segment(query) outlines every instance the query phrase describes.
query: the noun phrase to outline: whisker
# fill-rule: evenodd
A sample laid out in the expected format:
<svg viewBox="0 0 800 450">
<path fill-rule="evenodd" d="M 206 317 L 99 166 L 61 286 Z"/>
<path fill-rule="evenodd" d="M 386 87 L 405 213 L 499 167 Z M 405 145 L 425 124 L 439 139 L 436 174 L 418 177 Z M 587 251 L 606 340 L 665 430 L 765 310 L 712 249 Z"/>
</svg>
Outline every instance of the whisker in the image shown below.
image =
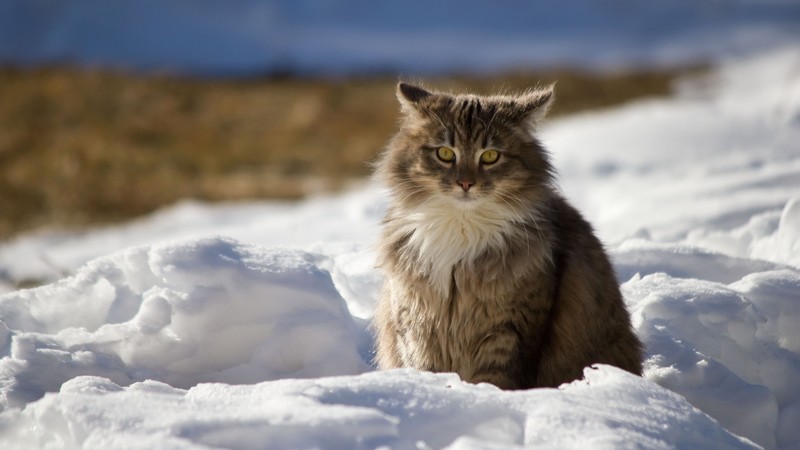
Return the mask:
<svg viewBox="0 0 800 450">
<path fill-rule="evenodd" d="M 411 197 L 425 191 L 425 187 L 420 187 L 410 192 L 406 195 L 401 198 L 396 200 L 397 203 L 402 203 L 404 202 Z"/>
<path fill-rule="evenodd" d="M 523 229 L 525 229 L 526 230 L 525 234 L 527 253 L 529 255 L 531 254 L 529 237 L 529 233 L 527 231 L 527 228 L 524 222 L 522 223 Z M 513 209 L 513 207 L 506 198 L 504 194 L 504 193 L 501 192 L 499 198 L 499 199 L 505 203 L 509 206 L 509 208 Z M 517 199 L 509 198 L 509 200 L 515 201 Z"/>
<path fill-rule="evenodd" d="M 534 209 L 533 211 L 529 210 L 525 217 L 529 218 L 532 222 L 541 242 L 545 242 L 544 234 L 536 219 L 537 212 Z M 507 196 L 521 206 L 520 207 L 524 208 L 524 203 L 512 193 L 506 193 L 504 192 L 500 195 Z"/>
<path fill-rule="evenodd" d="M 499 109 L 496 105 L 494 111 L 494 112 L 490 120 L 488 125 L 486 127 L 487 133 L 488 135 L 488 130 L 489 130 L 494 120 L 497 115 Z"/>
<path fill-rule="evenodd" d="M 441 126 L 445 134 L 449 134 L 449 128 L 445 125 L 443 121 L 431 108 L 425 106 L 425 110 L 433 116 Z"/>
</svg>

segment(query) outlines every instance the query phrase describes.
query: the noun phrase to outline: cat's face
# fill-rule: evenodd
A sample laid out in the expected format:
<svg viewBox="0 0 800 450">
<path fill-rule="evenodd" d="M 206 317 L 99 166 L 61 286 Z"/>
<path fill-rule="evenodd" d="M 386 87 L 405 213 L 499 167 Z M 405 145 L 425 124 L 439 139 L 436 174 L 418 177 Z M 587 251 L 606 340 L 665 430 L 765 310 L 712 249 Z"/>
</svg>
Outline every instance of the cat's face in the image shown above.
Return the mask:
<svg viewBox="0 0 800 450">
<path fill-rule="evenodd" d="M 488 206 L 522 210 L 552 182 L 552 169 L 546 154 L 533 135 L 536 124 L 546 111 L 553 97 L 552 88 L 532 92 L 519 96 L 456 96 L 429 92 L 421 88 L 402 83 L 398 87 L 398 95 L 405 117 L 400 131 L 391 143 L 379 167 L 379 172 L 392 190 L 396 200 L 410 207 L 434 201 L 461 209 L 473 209 Z"/>
</svg>

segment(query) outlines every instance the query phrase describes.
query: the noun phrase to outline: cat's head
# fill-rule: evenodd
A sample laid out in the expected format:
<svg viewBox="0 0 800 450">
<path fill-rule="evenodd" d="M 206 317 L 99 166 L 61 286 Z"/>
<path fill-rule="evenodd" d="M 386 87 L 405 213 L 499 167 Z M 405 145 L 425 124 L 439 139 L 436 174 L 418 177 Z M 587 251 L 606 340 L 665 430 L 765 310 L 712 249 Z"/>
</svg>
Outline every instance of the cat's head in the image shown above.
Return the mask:
<svg viewBox="0 0 800 450">
<path fill-rule="evenodd" d="M 496 96 L 454 95 L 429 91 L 417 86 L 400 82 L 396 90 L 403 114 L 401 129 L 391 142 L 378 166 L 378 174 L 392 191 L 395 200 L 410 208 L 432 201 L 466 210 L 488 206 L 523 210 L 550 190 L 553 175 L 548 156 L 535 137 L 535 129 L 554 99 L 553 86 L 514 96 L 506 95 Z"/>
</svg>

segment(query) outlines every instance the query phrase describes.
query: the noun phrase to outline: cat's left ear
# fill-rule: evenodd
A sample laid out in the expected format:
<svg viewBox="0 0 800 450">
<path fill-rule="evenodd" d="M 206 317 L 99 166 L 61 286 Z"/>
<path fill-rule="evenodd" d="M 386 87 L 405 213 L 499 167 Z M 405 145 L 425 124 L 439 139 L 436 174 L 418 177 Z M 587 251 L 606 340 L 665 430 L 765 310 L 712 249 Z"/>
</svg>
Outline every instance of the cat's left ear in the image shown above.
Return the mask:
<svg viewBox="0 0 800 450">
<path fill-rule="evenodd" d="M 415 113 L 420 111 L 420 105 L 427 99 L 434 95 L 433 94 L 421 87 L 403 82 L 400 82 L 397 86 L 397 90 L 396 94 L 401 106 L 402 110 L 407 113 Z"/>
<path fill-rule="evenodd" d="M 518 102 L 522 110 L 526 124 L 531 128 L 535 128 L 544 117 L 550 108 L 555 97 L 554 89 L 555 85 L 551 84 L 549 86 L 530 91 L 519 98 Z"/>
</svg>

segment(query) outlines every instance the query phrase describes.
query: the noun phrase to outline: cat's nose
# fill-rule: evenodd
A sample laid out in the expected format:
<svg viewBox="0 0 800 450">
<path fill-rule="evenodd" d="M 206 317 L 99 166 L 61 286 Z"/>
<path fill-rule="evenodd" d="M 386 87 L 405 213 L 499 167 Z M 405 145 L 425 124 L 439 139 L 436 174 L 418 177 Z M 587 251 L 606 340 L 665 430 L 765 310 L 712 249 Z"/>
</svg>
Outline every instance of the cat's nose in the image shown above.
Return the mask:
<svg viewBox="0 0 800 450">
<path fill-rule="evenodd" d="M 461 180 L 457 182 L 462 188 L 464 192 L 467 192 L 470 188 L 472 186 L 475 184 L 474 181 L 465 180 Z"/>
</svg>

